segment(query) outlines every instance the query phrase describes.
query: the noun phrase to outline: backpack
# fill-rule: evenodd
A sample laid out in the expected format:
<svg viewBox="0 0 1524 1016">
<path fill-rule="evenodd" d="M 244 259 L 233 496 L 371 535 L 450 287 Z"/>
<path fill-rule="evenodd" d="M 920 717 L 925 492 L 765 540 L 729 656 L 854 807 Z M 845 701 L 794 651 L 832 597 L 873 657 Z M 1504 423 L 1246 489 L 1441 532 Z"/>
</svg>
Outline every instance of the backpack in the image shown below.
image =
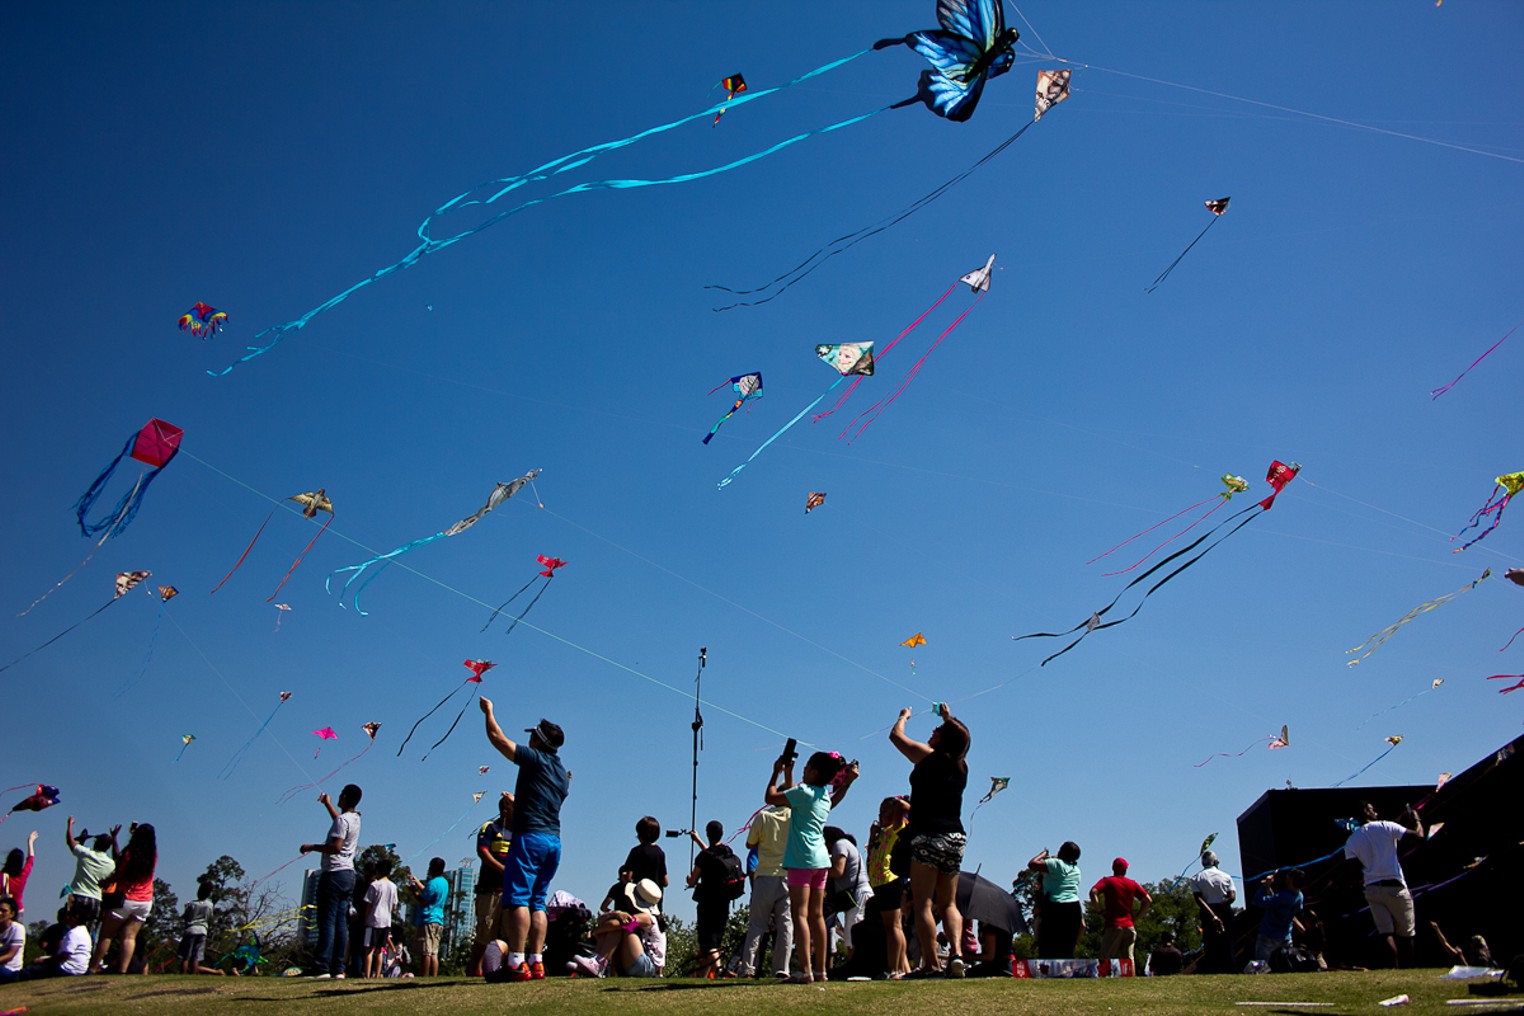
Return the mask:
<svg viewBox="0 0 1524 1016">
<path fill-rule="evenodd" d="M 727 846 L 720 844 L 708 849 L 717 866 L 711 869 L 712 873 L 705 878 L 705 894 L 713 898 L 733 901 L 742 897 L 746 890 L 746 876 L 744 866 L 739 857 Z"/>
<path fill-rule="evenodd" d="M 1271 972 L 1278 973 L 1317 972 L 1321 970 L 1316 954 L 1302 946 L 1288 943 L 1277 948 L 1270 956 L 1269 965 Z"/>
</svg>

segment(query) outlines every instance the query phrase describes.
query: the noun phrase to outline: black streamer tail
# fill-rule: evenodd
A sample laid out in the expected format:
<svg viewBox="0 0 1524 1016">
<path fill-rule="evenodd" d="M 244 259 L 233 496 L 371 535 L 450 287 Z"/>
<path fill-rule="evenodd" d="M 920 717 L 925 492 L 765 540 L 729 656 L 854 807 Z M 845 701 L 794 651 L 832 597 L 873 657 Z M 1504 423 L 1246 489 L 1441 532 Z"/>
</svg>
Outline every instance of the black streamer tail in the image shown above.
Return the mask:
<svg viewBox="0 0 1524 1016">
<path fill-rule="evenodd" d="M 1151 293 L 1163 282 L 1196 244 L 1216 223 L 1221 215 L 1214 215 L 1212 220 L 1208 224 L 1198 235 L 1170 264 L 1154 281 L 1145 291 Z"/>
<path fill-rule="evenodd" d="M 531 578 L 528 582 L 494 610 L 488 621 L 480 631 L 486 631 L 491 624 L 501 612 L 521 594 L 533 584 L 535 578 Z"/>
<path fill-rule="evenodd" d="M 505 634 L 511 634 L 517 624 L 523 617 L 527 616 L 528 613 L 548 588 L 551 579 L 547 579 L 547 581 L 536 594 L 526 607 L 523 612 L 516 616 L 505 632 Z"/>
<path fill-rule="evenodd" d="M 425 752 L 420 761 L 426 761 L 430 753 L 447 740 L 456 727 L 471 704 L 474 699 L 468 699 L 449 728 L 441 738 L 437 741 Z"/>
<path fill-rule="evenodd" d="M 400 757 L 408 742 L 421 723 L 438 710 L 461 689 L 458 687 L 453 690 L 438 703 L 420 718 L 413 726 L 399 748 L 397 757 Z"/>
<path fill-rule="evenodd" d="M 86 617 L 66 628 L 45 642 L 0 668 L 0 673 L 19 663 L 57 641 L 70 632 L 94 617 L 116 602 L 116 598 L 108 601 Z"/>
</svg>

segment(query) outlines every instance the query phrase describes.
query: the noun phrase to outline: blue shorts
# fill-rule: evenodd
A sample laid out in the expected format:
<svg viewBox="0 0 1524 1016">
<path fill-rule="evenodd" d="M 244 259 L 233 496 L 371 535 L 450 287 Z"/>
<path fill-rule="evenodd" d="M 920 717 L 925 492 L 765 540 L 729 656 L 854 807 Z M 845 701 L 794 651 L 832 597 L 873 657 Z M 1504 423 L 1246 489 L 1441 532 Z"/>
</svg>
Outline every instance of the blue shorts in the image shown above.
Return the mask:
<svg viewBox="0 0 1524 1016">
<path fill-rule="evenodd" d="M 532 910 L 545 911 L 548 887 L 558 868 L 561 854 L 561 844 L 558 836 L 542 833 L 524 833 L 515 835 L 504 861 L 502 907 L 527 907 Z"/>
<path fill-rule="evenodd" d="M 648 954 L 642 953 L 634 959 L 626 969 L 617 974 L 622 977 L 653 978 L 658 976 L 658 971 L 654 962 Z"/>
</svg>

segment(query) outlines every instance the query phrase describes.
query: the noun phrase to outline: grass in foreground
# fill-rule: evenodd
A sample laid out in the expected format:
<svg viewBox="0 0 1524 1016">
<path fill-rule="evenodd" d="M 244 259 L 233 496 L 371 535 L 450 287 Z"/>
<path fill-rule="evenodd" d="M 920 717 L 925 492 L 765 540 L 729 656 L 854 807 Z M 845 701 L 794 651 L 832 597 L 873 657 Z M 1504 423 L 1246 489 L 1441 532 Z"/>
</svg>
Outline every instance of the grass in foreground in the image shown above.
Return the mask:
<svg viewBox="0 0 1524 1016">
<path fill-rule="evenodd" d="M 799 986 L 747 981 L 549 979 L 541 982 L 493 985 L 466 979 L 317 982 L 310 979 L 94 976 L 21 983 L 0 988 L 0 1011 L 27 1005 L 32 1013 L 124 1014 L 180 1012 L 202 1014 L 258 1013 L 271 1002 L 282 1012 L 407 1013 L 465 1016 L 523 1009 L 540 1013 L 701 1016 L 770 1016 L 800 1012 L 862 1013 L 874 1016 L 920 1016 L 950 1010 L 1049 1016 L 1053 1014 L 1122 1012 L 1158 1016 L 1237 1013 L 1246 1016 L 1299 1013 L 1327 1016 L 1360 1013 L 1406 1016 L 1524 1011 L 1524 995 L 1503 996 L 1489 1004 L 1450 1007 L 1447 999 L 1472 999 L 1464 983 L 1440 980 L 1441 969 L 1246 976 L 1211 976 L 1063 981 L 986 980 L 852 983 Z M 1333 1003 L 1312 1008 L 1282 1005 L 1239 1007 L 1237 1001 Z M 1411 997 L 1408 1005 L 1384 1010 L 1377 1003 L 1402 993 Z"/>
</svg>

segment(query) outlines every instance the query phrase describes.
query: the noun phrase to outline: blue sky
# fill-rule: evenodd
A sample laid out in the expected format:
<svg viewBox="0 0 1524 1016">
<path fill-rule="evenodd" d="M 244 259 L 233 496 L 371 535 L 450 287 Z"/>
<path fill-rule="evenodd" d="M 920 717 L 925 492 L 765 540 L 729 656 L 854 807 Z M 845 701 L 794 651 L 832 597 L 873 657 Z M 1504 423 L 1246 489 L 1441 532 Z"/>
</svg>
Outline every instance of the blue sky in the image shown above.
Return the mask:
<svg viewBox="0 0 1524 1016">
<path fill-rule="evenodd" d="M 260 329 L 294 318 L 408 252 L 427 213 L 469 187 L 705 109 L 718 79 L 739 71 L 759 90 L 933 22 L 930 0 L 734 5 L 8 4 L 0 14 L 4 108 L 3 198 L 13 246 L 0 296 L 12 423 L 4 657 L 16 657 L 103 603 L 115 571 L 143 568 L 176 587 L 144 673 L 157 605 L 138 593 L 7 673 L 9 779 L 59 785 L 63 805 L 7 824 L 12 844 L 42 829 L 34 908 L 68 879 L 62 824 L 153 820 L 162 835 L 161 873 L 180 889 L 222 852 L 262 876 L 325 827 L 316 803 L 276 800 L 361 749 L 366 720 L 384 724 L 374 751 L 343 774 L 365 786 L 363 840 L 456 862 L 513 768 L 490 754 L 475 710 L 425 763 L 418 756 L 449 724 L 444 709 L 395 757 L 411 722 L 464 678 L 464 657 L 496 660 L 483 688 L 514 728 L 546 715 L 565 725 L 573 779 L 561 887 L 596 903 L 646 813 L 688 824 L 693 675 L 699 646 L 709 647 L 699 815 L 737 826 L 752 812 L 785 735 L 860 758 L 864 777 L 837 818 L 860 834 L 909 772 L 884 735 L 902 705 L 925 737 L 929 702 L 945 698 L 974 730 L 970 807 L 989 775 L 1014 779 L 976 820 L 968 859 L 1000 881 L 1041 848 L 1076 839 L 1092 871 L 1122 853 L 1147 880 L 1177 872 L 1208 832 L 1235 858 L 1233 818 L 1267 788 L 1333 784 L 1405 738 L 1361 783 L 1428 783 L 1517 735 L 1521 706 L 1482 678 L 1523 669 L 1524 648 L 1496 651 L 1524 620 L 1524 594 L 1499 576 L 1524 555 L 1520 517 L 1459 556 L 1447 540 L 1485 500 L 1495 475 L 1524 468 L 1512 409 L 1524 356 L 1516 335 L 1437 402 L 1428 396 L 1521 320 L 1521 10 L 1514 3 L 1034 4 L 1005 8 L 1029 50 L 960 126 L 918 107 L 888 112 L 723 175 L 677 186 L 569 195 L 531 209 L 360 292 L 256 360 L 214 379 Z M 909 96 L 923 61 L 895 47 L 788 90 L 606 155 L 565 181 L 694 173 Z M 1244 475 L 1257 498 L 1274 457 L 1305 466 L 1274 508 L 1152 599 L 1137 618 L 1039 669 L 1054 646 L 1009 636 L 1074 625 L 1121 588 L 1087 559 Z M 832 381 L 816 342 L 888 341 L 993 251 L 994 285 L 874 427 L 850 445 L 836 437 L 851 414 L 792 429 L 723 492 L 715 484 Z M 12 617 L 86 556 L 69 507 L 132 432 L 155 415 L 185 428 L 184 453 L 157 479 L 136 522 L 27 617 Z M 898 211 L 975 161 L 1030 118 L 1034 76 L 1062 58 L 1074 69 L 1073 96 L 996 159 L 921 213 L 851 250 L 765 307 L 721 313 L 709 284 L 757 285 L 839 236 Z M 541 480 L 464 535 L 420 549 L 368 587 L 363 618 L 324 591 L 324 575 L 445 527 L 532 466 Z M 338 516 L 284 590 L 281 631 L 266 597 L 313 530 L 282 511 L 223 590 L 208 597 L 279 498 L 323 486 Z M 866 409 L 971 301 L 961 290 L 928 317 L 848 403 Z M 491 608 L 533 576 L 537 553 L 570 561 L 517 632 L 479 631 Z M 1494 578 L 1402 630 L 1356 669 L 1344 652 L 1417 605 L 1467 584 L 1491 566 Z M 709 388 L 752 369 L 765 373 L 766 395 L 700 444 L 729 401 Z M 206 343 L 176 331 L 175 319 L 197 299 L 228 311 L 231 326 Z M 1233 207 L 1156 293 L 1143 290 L 1209 219 L 1202 200 L 1227 195 Z M 230 780 L 217 773 L 284 691 L 295 693 Z M 1293 747 L 1195 766 L 1285 725 Z M 313 759 L 319 726 L 341 733 Z"/>
</svg>

